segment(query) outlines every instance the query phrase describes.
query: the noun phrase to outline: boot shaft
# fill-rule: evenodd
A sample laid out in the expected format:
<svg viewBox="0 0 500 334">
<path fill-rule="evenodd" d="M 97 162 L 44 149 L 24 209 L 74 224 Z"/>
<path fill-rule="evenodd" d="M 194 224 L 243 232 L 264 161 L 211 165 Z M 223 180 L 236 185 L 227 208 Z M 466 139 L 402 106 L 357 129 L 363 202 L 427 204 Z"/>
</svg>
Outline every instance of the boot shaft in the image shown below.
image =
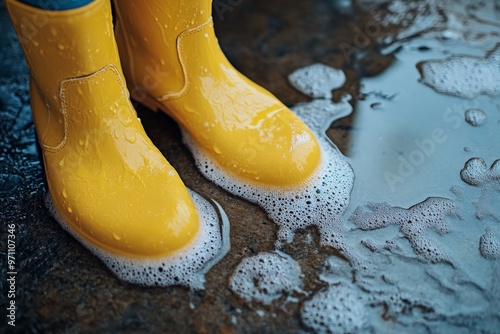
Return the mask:
<svg viewBox="0 0 500 334">
<path fill-rule="evenodd" d="M 49 100 L 45 102 L 56 108 L 60 107 L 59 94 L 60 84 L 62 80 L 88 75 L 97 71 L 107 65 L 112 64 L 121 69 L 113 31 L 110 3 L 106 0 L 96 0 L 86 6 L 76 9 L 61 11 L 53 11 L 43 10 L 26 5 L 16 0 L 5 0 L 10 17 L 25 55 L 26 60 L 32 79 L 40 91 L 41 95 Z"/>
<path fill-rule="evenodd" d="M 113 31 L 110 2 L 106 0 L 96 0 L 86 6 L 72 10 L 56 11 L 43 10 L 26 5 L 16 0 L 4 0 L 25 56 L 30 73 L 30 94 L 33 118 L 40 144 L 46 150 L 56 150 L 66 140 L 68 118 L 75 117 L 70 110 L 63 110 L 62 99 L 62 83 L 70 79 L 84 77 L 96 72 L 107 66 L 113 66 L 120 75 L 122 75 L 119 57 Z"/>
<path fill-rule="evenodd" d="M 141 101 L 142 88 L 153 96 L 170 95 L 175 95 L 182 91 L 187 82 L 178 53 L 178 38 L 180 34 L 185 34 L 210 20 L 212 11 L 211 0 L 192 0 L 188 1 L 172 0 L 167 1 L 161 0 L 114 0 L 117 16 L 116 38 L 124 66 L 125 76 L 129 82 L 132 97 Z M 189 52 L 196 52 L 196 50 L 189 50 Z"/>
</svg>

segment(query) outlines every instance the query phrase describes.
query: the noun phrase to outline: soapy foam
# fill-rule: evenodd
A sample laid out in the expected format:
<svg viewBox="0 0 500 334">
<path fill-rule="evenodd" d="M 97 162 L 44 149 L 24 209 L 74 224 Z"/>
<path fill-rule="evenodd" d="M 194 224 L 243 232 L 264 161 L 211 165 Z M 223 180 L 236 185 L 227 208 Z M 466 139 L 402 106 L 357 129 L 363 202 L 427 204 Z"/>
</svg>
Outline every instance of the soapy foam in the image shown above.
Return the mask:
<svg viewBox="0 0 500 334">
<path fill-rule="evenodd" d="M 299 264 L 289 256 L 281 252 L 277 253 L 262 252 L 255 256 L 243 259 L 237 267 L 231 277 L 229 283 L 230 289 L 242 298 L 249 302 L 255 300 L 265 304 L 269 304 L 273 301 L 280 298 L 283 294 L 290 294 L 295 291 L 299 291 L 302 284 L 301 278 L 301 270 Z"/>
<path fill-rule="evenodd" d="M 332 98 L 332 90 L 339 88 L 345 83 L 346 77 L 343 71 L 320 63 L 316 63 L 299 69 L 289 75 L 289 82 L 299 91 L 313 98 L 330 99 Z"/>
<path fill-rule="evenodd" d="M 365 326 L 366 319 L 365 312 L 365 304 L 358 292 L 354 287 L 346 283 L 342 283 L 328 287 L 325 291 L 321 291 L 315 294 L 311 300 L 305 302 L 301 312 L 301 318 L 304 324 L 312 329 L 317 333 L 360 333 Z"/>
<path fill-rule="evenodd" d="M 489 170 L 486 163 L 483 158 L 471 158 L 465 163 L 464 167 L 460 173 L 462 180 L 470 185 L 476 186 L 480 186 L 484 184 L 493 182 L 500 181 L 500 159 L 495 160 Z"/>
<path fill-rule="evenodd" d="M 100 258 L 109 269 L 120 279 L 127 282 L 147 286 L 160 286 L 183 285 L 195 289 L 202 289 L 205 281 L 204 274 L 213 263 L 213 258 L 221 259 L 229 249 L 229 245 L 224 245 L 223 242 L 230 242 L 227 236 L 229 227 L 225 221 L 222 232 L 215 209 L 204 199 L 199 195 L 188 189 L 200 217 L 200 228 L 197 236 L 190 244 L 170 255 L 163 258 L 151 259 L 136 259 L 114 254 L 98 248 L 81 236 L 68 224 L 61 218 L 54 205 L 49 193 L 46 198 L 46 205 L 61 226 L 95 255 Z"/>
<path fill-rule="evenodd" d="M 479 126 L 483 124 L 486 120 L 487 116 L 485 112 L 481 109 L 473 108 L 474 109 L 469 109 L 465 111 L 465 121 L 469 124 L 473 126 Z"/>
<path fill-rule="evenodd" d="M 498 204 L 498 197 L 500 189 L 500 159 L 495 160 L 489 169 L 484 159 L 476 157 L 468 160 L 461 171 L 460 176 L 463 181 L 469 185 L 477 187 L 481 189 L 481 194 L 479 199 L 475 204 L 477 218 L 482 219 L 486 217 L 491 217 L 500 222 L 500 212 Z"/>
<path fill-rule="evenodd" d="M 500 260 L 500 233 L 495 229 L 490 227 L 486 229 L 485 234 L 480 238 L 479 247 L 480 252 L 483 257 L 489 260 Z"/>
<path fill-rule="evenodd" d="M 421 63 L 421 82 L 431 87 L 438 92 L 465 98 L 470 99 L 483 94 L 493 96 L 500 95 L 500 64 L 500 43 L 495 48 L 486 55 L 483 59 L 474 57 L 462 56 L 451 56 L 444 60 L 432 60 Z"/>
</svg>

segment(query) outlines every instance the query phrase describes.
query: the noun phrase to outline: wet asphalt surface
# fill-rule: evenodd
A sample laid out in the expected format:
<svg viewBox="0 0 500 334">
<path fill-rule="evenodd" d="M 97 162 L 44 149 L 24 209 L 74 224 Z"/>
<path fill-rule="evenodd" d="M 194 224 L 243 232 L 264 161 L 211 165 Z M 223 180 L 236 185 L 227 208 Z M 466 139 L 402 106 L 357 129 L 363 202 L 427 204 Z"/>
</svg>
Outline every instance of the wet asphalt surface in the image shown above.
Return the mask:
<svg viewBox="0 0 500 334">
<path fill-rule="evenodd" d="M 269 333 L 307 331 L 300 320 L 300 302 L 284 304 L 279 301 L 269 306 L 243 302 L 227 288 L 229 276 L 242 258 L 274 249 L 277 227 L 259 207 L 231 195 L 206 180 L 196 169 L 190 153 L 182 143 L 180 132 L 176 124 L 164 114 L 154 113 L 136 104 L 140 118 L 149 136 L 178 172 L 186 185 L 205 197 L 217 200 L 228 214 L 231 224 L 231 252 L 207 274 L 206 290 L 193 292 L 183 287 L 147 288 L 127 284 L 116 279 L 98 259 L 60 228 L 44 206 L 46 188 L 29 107 L 28 75 L 24 60 L 2 2 L 0 8 L 0 221 L 1 286 L 2 291 L 0 332 L 65 332 L 122 332 Z M 357 96 L 359 76 L 378 73 L 391 62 L 391 56 L 379 57 L 374 44 L 365 45 L 366 56 L 354 61 L 343 54 L 337 46 L 343 41 L 352 41 L 354 33 L 347 23 L 362 25 L 371 17 L 354 8 L 354 16 L 341 13 L 328 1 L 305 2 L 244 0 L 214 10 L 214 19 L 220 43 L 229 59 L 239 70 L 272 92 L 288 105 L 309 100 L 289 86 L 286 76 L 296 69 L 317 62 L 344 69 L 348 77 L 346 84 L 336 94 L 347 93 Z M 284 249 L 300 263 L 304 274 L 304 287 L 315 292 L 325 284 L 315 278 L 323 260 L 336 251 L 323 247 L 307 247 L 305 235 L 310 232 L 317 243 L 318 234 L 313 230 L 299 232 L 295 241 Z M 15 229 L 15 277 L 16 327 L 7 327 L 5 318 L 7 285 L 7 236 L 9 223 Z M 348 148 L 346 137 L 350 130 L 348 117 L 331 127 L 328 133 L 342 151 Z M 265 311 L 262 316 L 257 314 L 256 309 Z M 235 317 L 239 320 L 235 323 L 230 320 Z"/>
</svg>

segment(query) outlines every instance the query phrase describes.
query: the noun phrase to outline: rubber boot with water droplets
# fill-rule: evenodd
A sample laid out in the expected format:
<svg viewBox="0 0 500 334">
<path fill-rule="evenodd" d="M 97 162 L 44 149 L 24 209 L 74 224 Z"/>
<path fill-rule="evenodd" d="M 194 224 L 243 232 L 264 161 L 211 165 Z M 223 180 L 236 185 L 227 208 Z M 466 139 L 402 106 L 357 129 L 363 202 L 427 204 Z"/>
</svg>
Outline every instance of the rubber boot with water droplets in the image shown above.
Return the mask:
<svg viewBox="0 0 500 334">
<path fill-rule="evenodd" d="M 42 150 L 47 181 L 54 208 L 64 227 L 91 249 L 136 259 L 163 258 L 187 246 L 197 235 L 200 223 L 197 211 L 187 190 L 176 172 L 148 138 L 129 100 L 129 95 L 125 85 L 113 32 L 110 3 L 106 0 L 97 0 L 81 8 L 63 11 L 46 11 L 27 6 L 15 0 L 6 0 L 6 4 L 23 49 L 31 75 L 30 92 L 33 118 Z"/>
<path fill-rule="evenodd" d="M 200 154 L 211 161 L 217 168 L 243 182 L 264 186 L 295 187 L 309 179 L 319 167 L 320 149 L 315 137 L 307 126 L 272 94 L 243 76 L 228 61 L 222 52 L 215 37 L 211 13 L 211 0 L 180 1 L 140 0 L 115 1 L 118 20 L 116 30 L 117 42 L 132 98 L 153 109 L 161 109 L 176 120 L 182 127 L 186 142 L 195 155 Z"/>
</svg>

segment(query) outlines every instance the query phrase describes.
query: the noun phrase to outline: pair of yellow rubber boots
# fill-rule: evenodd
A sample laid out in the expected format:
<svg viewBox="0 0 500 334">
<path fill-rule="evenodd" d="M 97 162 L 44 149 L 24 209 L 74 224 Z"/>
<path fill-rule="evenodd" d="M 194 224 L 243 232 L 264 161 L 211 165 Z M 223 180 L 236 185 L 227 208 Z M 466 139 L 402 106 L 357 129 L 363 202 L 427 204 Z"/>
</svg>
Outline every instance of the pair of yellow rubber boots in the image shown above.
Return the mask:
<svg viewBox="0 0 500 334">
<path fill-rule="evenodd" d="M 5 0 L 10 15 L 22 46 L 31 75 L 30 90 L 33 118 L 42 150 L 49 191 L 58 214 L 74 232 L 99 249 L 132 258 L 156 258 L 166 256 L 188 246 L 199 231 L 200 219 L 189 193 L 177 173 L 148 138 L 129 100 L 129 89 L 133 98 L 149 107 L 162 110 L 175 119 L 191 137 L 198 148 L 211 158 L 222 171 L 244 182 L 273 188 L 298 186 L 312 175 L 319 165 L 320 153 L 318 144 L 307 126 L 269 92 L 247 79 L 233 68 L 221 51 L 214 33 L 211 15 L 211 0 L 115 0 L 117 30 L 113 30 L 111 8 L 108 0 L 96 0 L 81 8 L 62 11 L 45 11 L 25 5 L 15 0 Z M 241 143 L 249 143 L 258 151 L 258 159 L 247 154 Z"/>
</svg>

